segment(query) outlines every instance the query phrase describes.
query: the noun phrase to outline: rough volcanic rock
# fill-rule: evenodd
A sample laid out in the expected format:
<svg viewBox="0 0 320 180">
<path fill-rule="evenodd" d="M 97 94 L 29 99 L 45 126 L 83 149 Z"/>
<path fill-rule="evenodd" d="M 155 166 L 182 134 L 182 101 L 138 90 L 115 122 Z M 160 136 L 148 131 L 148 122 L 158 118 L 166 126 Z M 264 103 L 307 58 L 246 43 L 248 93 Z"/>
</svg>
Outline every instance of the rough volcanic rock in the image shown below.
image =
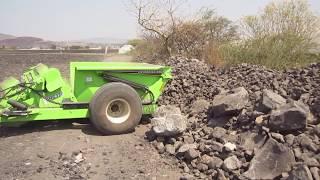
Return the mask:
<svg viewBox="0 0 320 180">
<path fill-rule="evenodd" d="M 217 117 L 228 115 L 233 115 L 237 113 L 245 107 L 249 100 L 249 95 L 245 88 L 244 87 L 240 87 L 229 91 L 220 93 L 219 95 L 215 96 L 211 106 L 214 116 Z"/>
<path fill-rule="evenodd" d="M 211 137 L 218 139 L 220 139 L 226 135 L 227 131 L 227 130 L 221 127 L 215 127 L 212 132 L 211 135 Z"/>
<path fill-rule="evenodd" d="M 318 167 L 312 167 L 310 168 L 310 172 L 311 172 L 314 179 L 315 180 L 320 180 L 320 171 Z"/>
<path fill-rule="evenodd" d="M 165 117 L 171 114 L 181 114 L 181 110 L 178 107 L 170 105 L 166 105 L 168 106 L 160 106 L 157 110 L 153 115 L 153 117 L 158 118 Z"/>
<path fill-rule="evenodd" d="M 249 169 L 244 174 L 245 177 L 251 179 L 272 179 L 280 175 L 281 175 L 282 172 L 286 172 L 290 170 L 295 160 L 292 150 L 284 145 L 279 143 L 273 139 L 271 137 L 264 145 L 263 147 L 256 152 L 256 154 L 252 160 L 251 160 Z"/>
<path fill-rule="evenodd" d="M 233 116 L 224 116 L 220 117 L 215 117 L 209 118 L 208 122 L 208 126 L 211 127 L 226 127 L 226 126 L 233 118 Z"/>
<path fill-rule="evenodd" d="M 295 166 L 294 166 L 292 170 L 290 171 L 289 175 L 288 180 L 313 180 L 312 175 L 309 169 L 306 165 L 299 164 Z"/>
<path fill-rule="evenodd" d="M 194 143 L 194 138 L 191 136 L 184 136 L 183 139 L 184 143 L 190 144 Z"/>
<path fill-rule="evenodd" d="M 222 152 L 223 150 L 223 146 L 224 148 L 223 144 L 222 144 L 218 142 L 213 141 L 213 142 L 210 143 L 210 149 L 213 151 Z"/>
<path fill-rule="evenodd" d="M 197 144 L 186 144 L 182 145 L 178 150 L 178 153 L 184 153 L 190 149 L 196 149 L 197 148 Z"/>
<path fill-rule="evenodd" d="M 224 144 L 224 147 L 226 151 L 230 152 L 236 150 L 236 145 L 232 143 L 228 142 Z"/>
<path fill-rule="evenodd" d="M 165 151 L 165 147 L 163 143 L 161 142 L 160 142 L 156 144 L 156 148 L 160 154 L 164 153 Z"/>
<path fill-rule="evenodd" d="M 201 155 L 200 162 L 208 165 L 209 163 L 213 158 L 210 156 L 206 154 L 205 153 L 202 157 Z"/>
<path fill-rule="evenodd" d="M 289 134 L 285 136 L 285 142 L 290 146 L 292 146 L 294 142 L 295 138 L 296 137 L 292 134 Z"/>
<path fill-rule="evenodd" d="M 294 101 L 282 106 L 276 110 L 273 110 L 270 117 L 269 122 L 269 128 L 275 131 L 286 131 L 297 130 L 306 128 L 307 124 L 307 122 L 313 122 L 313 118 L 314 119 L 307 106 L 301 102 L 295 101 Z"/>
<path fill-rule="evenodd" d="M 245 64 L 245 63 L 229 67 L 217 69 L 198 60 L 192 60 L 181 57 L 173 57 L 166 60 L 165 64 L 173 67 L 173 74 L 174 78 L 169 84 L 159 102 L 162 105 L 166 105 L 170 104 L 179 106 L 184 113 L 188 111 L 193 102 L 200 98 L 211 102 L 214 98 L 222 89 L 229 90 L 240 87 L 244 87 L 248 91 L 249 95 L 250 101 L 254 103 L 259 101 L 261 97 L 263 89 L 268 89 L 278 94 L 287 99 L 301 100 L 306 104 L 310 106 L 312 112 L 315 116 L 320 117 L 320 63 L 315 63 L 303 68 L 294 68 L 281 71 L 274 70 L 258 65 Z"/>
<path fill-rule="evenodd" d="M 174 136 L 180 134 L 186 130 L 187 126 L 187 121 L 185 116 L 183 116 L 178 108 L 171 106 L 161 106 L 155 114 L 153 119 L 151 121 L 152 127 L 153 125 L 153 131 L 157 134 L 155 135 L 166 136 Z"/>
<path fill-rule="evenodd" d="M 166 60 L 165 64 L 173 67 L 174 80 L 170 81 L 159 101 L 159 105 L 173 105 L 180 108 L 188 119 L 187 128 L 180 137 L 176 137 L 174 142 L 168 138 L 156 139 L 166 144 L 172 144 L 176 151 L 175 156 L 184 172 L 190 175 L 190 179 L 241 179 L 243 173 L 257 179 L 271 179 L 275 177 L 285 179 L 289 177 L 289 172 L 294 162 L 302 163 L 310 168 L 311 174 L 317 174 L 320 160 L 320 146 L 319 142 L 320 136 L 320 129 L 318 124 L 320 119 L 320 63 L 301 68 L 292 68 L 281 71 L 269 69 L 260 65 L 242 64 L 217 69 L 198 60 L 174 57 Z M 222 163 L 230 157 L 236 157 L 242 165 L 235 168 L 225 168 Z M 229 143 L 236 146 L 236 148 L 223 146 Z"/>
<path fill-rule="evenodd" d="M 313 130 L 313 134 L 314 132 L 319 138 L 320 136 L 320 124 L 316 126 L 315 126 Z"/>
<path fill-rule="evenodd" d="M 258 149 L 262 147 L 266 141 L 267 139 L 268 138 L 264 135 L 253 132 L 244 132 L 246 133 L 242 133 L 240 137 L 241 138 L 241 142 L 240 146 L 244 149 L 248 151 L 253 151 L 254 149 Z"/>
<path fill-rule="evenodd" d="M 165 64 L 169 66 L 173 67 L 173 73 L 174 79 L 170 82 L 165 91 L 159 100 L 159 104 L 164 105 L 176 105 L 181 108 L 182 112 L 185 113 L 190 110 L 193 102 L 199 99 L 203 99 L 211 102 L 214 96 L 219 93 L 218 87 L 215 86 L 217 82 L 216 80 L 217 74 L 213 66 L 209 66 L 205 63 L 201 61 L 197 60 L 192 60 L 180 57 L 173 57 L 166 60 Z"/>
<path fill-rule="evenodd" d="M 220 159 L 220 158 L 213 156 L 209 163 L 208 164 L 209 169 L 215 169 L 220 168 L 223 164 L 223 160 Z"/>
<path fill-rule="evenodd" d="M 192 148 L 186 151 L 184 156 L 186 160 L 190 161 L 198 157 L 199 157 L 200 154 L 199 151 L 198 151 L 195 149 Z"/>
<path fill-rule="evenodd" d="M 165 147 L 166 153 L 167 151 L 170 155 L 174 155 L 175 153 L 175 147 L 174 146 L 170 144 L 166 144 Z"/>
<path fill-rule="evenodd" d="M 285 142 L 283 135 L 278 133 L 270 133 L 271 137 L 278 141 L 278 142 L 283 143 Z"/>
<path fill-rule="evenodd" d="M 286 99 L 270 90 L 266 89 L 264 89 L 262 94 L 262 98 L 261 103 L 259 107 L 259 110 L 265 113 L 267 113 L 274 109 L 276 109 L 285 104 L 286 104 Z"/>
<path fill-rule="evenodd" d="M 242 165 L 241 160 L 240 162 L 236 156 L 231 156 L 227 158 L 226 158 L 223 163 L 223 169 L 225 169 L 227 171 L 231 171 L 239 169 Z"/>
<path fill-rule="evenodd" d="M 191 114 L 196 114 L 201 112 L 207 109 L 208 109 L 209 105 L 210 107 L 210 102 L 207 102 L 209 101 L 203 99 L 199 99 L 199 100 L 194 101 L 191 107 Z"/>
<path fill-rule="evenodd" d="M 317 146 L 310 137 L 305 134 L 301 134 L 295 138 L 295 140 L 302 148 L 310 150 L 314 152 L 317 152 L 319 148 Z"/>
<path fill-rule="evenodd" d="M 202 172 L 206 171 L 207 169 L 208 171 L 208 165 L 201 163 L 200 162 L 197 166 L 197 169 Z"/>
</svg>

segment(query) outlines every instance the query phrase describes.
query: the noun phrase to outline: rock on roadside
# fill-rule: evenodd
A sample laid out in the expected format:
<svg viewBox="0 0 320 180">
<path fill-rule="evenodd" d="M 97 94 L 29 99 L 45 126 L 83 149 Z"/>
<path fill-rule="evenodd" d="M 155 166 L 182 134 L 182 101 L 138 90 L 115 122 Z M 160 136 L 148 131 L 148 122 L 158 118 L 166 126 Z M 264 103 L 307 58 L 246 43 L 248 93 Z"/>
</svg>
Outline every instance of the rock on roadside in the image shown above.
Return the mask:
<svg viewBox="0 0 320 180">
<path fill-rule="evenodd" d="M 227 115 L 231 115 L 235 114 L 245 107 L 246 105 L 249 101 L 249 95 L 245 88 L 243 87 L 239 87 L 227 92 L 223 92 L 216 96 L 215 97 L 212 103 L 212 107 L 211 108 L 215 117 L 218 117 Z"/>
<path fill-rule="evenodd" d="M 207 101 L 203 99 L 198 99 L 200 100 L 196 100 L 195 103 L 194 101 L 191 107 L 191 114 L 196 114 L 201 112 L 208 108 L 210 105 L 211 104 Z"/>
<path fill-rule="evenodd" d="M 313 180 L 312 175 L 309 169 L 306 165 L 301 164 L 297 164 L 299 165 L 294 166 L 292 170 L 290 171 L 289 175 L 288 180 Z"/>
<path fill-rule="evenodd" d="M 183 116 L 179 108 L 172 106 L 160 106 L 154 116 L 155 117 L 151 120 L 151 124 L 156 135 L 161 136 L 174 136 L 180 134 L 186 130 L 187 126 L 187 120 L 185 116 Z"/>
<path fill-rule="evenodd" d="M 290 170 L 292 165 L 295 163 L 295 158 L 293 153 L 291 149 L 282 144 L 278 143 L 278 142 L 271 138 L 264 144 L 264 146 L 260 149 L 259 149 L 254 157 L 251 161 L 249 169 L 243 174 L 246 178 L 253 179 L 272 179 L 280 175 L 281 175 L 282 172 L 286 172 Z"/>
<path fill-rule="evenodd" d="M 241 160 L 240 162 L 236 156 L 231 156 L 227 158 L 226 158 L 223 163 L 223 169 L 227 171 L 231 171 L 239 169 L 242 165 Z"/>
<path fill-rule="evenodd" d="M 262 99 L 260 104 L 259 109 L 261 112 L 267 113 L 274 109 L 276 109 L 285 104 L 286 104 L 286 99 L 270 90 L 266 89 L 264 91 L 263 89 Z"/>
<path fill-rule="evenodd" d="M 308 120 L 309 121 L 313 121 L 313 117 L 309 109 L 306 105 L 301 102 L 295 101 L 294 101 L 280 107 L 279 109 L 275 110 L 272 111 L 270 117 L 269 122 L 268 124 L 270 129 L 274 131 L 289 131 L 302 129 L 306 128 Z"/>
</svg>

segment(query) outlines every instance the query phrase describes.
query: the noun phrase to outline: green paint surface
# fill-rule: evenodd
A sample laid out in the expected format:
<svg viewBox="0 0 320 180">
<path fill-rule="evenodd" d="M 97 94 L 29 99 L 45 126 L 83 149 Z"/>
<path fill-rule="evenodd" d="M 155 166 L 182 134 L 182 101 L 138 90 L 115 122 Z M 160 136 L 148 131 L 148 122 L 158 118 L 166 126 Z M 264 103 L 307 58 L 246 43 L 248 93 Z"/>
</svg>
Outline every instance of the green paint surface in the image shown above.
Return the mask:
<svg viewBox="0 0 320 180">
<path fill-rule="evenodd" d="M 155 111 L 157 107 L 156 103 L 168 81 L 172 78 L 170 67 L 140 63 L 118 62 L 72 62 L 70 65 L 70 82 L 66 82 L 62 77 L 58 69 L 46 67 L 46 65 L 40 64 L 25 71 L 21 78 L 21 82 L 11 77 L 0 84 L 0 87 L 7 96 L 0 100 L 0 123 L 21 122 L 27 121 L 84 118 L 91 117 L 88 108 L 80 109 L 64 109 L 61 104 L 65 101 L 77 103 L 78 102 L 85 103 L 89 103 L 97 90 L 105 84 L 110 83 L 103 75 L 106 75 L 145 87 L 145 89 L 135 88 L 140 97 L 143 102 L 152 102 L 147 105 L 143 105 L 143 114 L 151 114 Z M 28 106 L 28 115 L 5 117 L 2 112 L 10 110 L 14 108 L 6 102 L 10 99 Z"/>
</svg>

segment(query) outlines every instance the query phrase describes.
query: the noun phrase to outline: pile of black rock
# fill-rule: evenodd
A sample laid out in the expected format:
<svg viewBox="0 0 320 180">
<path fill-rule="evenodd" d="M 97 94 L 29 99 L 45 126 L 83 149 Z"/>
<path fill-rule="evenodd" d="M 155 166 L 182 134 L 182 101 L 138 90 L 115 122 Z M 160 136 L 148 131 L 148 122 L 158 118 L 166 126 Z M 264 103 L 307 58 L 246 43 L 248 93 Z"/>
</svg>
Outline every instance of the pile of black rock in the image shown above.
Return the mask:
<svg viewBox="0 0 320 180">
<path fill-rule="evenodd" d="M 320 157 L 320 64 L 312 64 L 308 67 L 281 71 L 272 70 L 261 66 L 245 64 L 220 69 L 216 69 L 196 59 L 187 59 L 179 57 L 174 57 L 167 60 L 166 64 L 172 67 L 174 79 L 169 83 L 159 102 L 161 106 L 152 120 L 153 129 L 146 136 L 155 146 L 159 153 L 176 158 L 181 169 L 184 174 L 182 178 L 189 179 L 283 179 L 319 179 Z"/>
</svg>

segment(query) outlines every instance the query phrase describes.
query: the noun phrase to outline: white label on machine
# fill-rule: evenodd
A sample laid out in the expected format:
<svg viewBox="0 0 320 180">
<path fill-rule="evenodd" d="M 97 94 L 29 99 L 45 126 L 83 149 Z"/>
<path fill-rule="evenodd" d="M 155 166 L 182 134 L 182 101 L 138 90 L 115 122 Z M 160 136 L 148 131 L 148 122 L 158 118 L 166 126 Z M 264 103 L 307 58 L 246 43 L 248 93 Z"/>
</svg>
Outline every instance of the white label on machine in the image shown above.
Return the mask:
<svg viewBox="0 0 320 180">
<path fill-rule="evenodd" d="M 93 78 L 91 76 L 87 76 L 85 80 L 87 83 L 94 81 L 93 80 Z"/>
</svg>

